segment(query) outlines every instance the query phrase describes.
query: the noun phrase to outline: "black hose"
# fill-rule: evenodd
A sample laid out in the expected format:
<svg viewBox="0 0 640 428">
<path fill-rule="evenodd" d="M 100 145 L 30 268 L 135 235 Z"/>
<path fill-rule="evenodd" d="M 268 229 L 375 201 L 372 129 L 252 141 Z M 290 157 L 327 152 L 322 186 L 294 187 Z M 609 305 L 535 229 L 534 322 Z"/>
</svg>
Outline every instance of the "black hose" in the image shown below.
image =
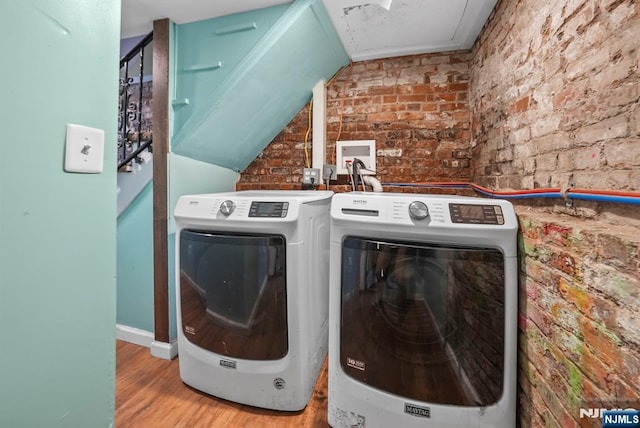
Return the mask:
<svg viewBox="0 0 640 428">
<path fill-rule="evenodd" d="M 358 176 L 360 172 L 362 169 L 366 169 L 366 166 L 363 161 L 357 158 L 354 158 L 352 164 L 352 181 L 354 184 L 354 190 L 358 191 L 357 190 L 358 182 Z M 363 180 L 359 180 L 362 182 L 363 189 L 364 191 L 364 184 Z"/>
</svg>

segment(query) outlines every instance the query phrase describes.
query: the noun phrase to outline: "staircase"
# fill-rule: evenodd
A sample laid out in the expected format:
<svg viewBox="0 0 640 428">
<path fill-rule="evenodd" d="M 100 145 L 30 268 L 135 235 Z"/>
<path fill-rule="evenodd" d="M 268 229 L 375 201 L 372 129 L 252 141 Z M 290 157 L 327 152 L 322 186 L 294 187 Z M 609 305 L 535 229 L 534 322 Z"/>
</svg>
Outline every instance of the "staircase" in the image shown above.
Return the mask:
<svg viewBox="0 0 640 428">
<path fill-rule="evenodd" d="M 286 126 L 311 98 L 312 88 L 321 80 L 326 81 L 349 61 L 348 57 L 321 0 L 297 0 L 289 4 L 178 26 L 176 30 L 177 64 L 175 86 L 173 133 L 171 146 L 174 153 L 239 172 L 243 171 Z"/>
<path fill-rule="evenodd" d="M 153 32 L 142 38 L 120 61 L 119 98 L 117 148 L 118 169 L 117 180 L 118 184 L 117 203 L 117 216 L 121 214 L 152 179 L 152 129 L 151 100 Z"/>
</svg>

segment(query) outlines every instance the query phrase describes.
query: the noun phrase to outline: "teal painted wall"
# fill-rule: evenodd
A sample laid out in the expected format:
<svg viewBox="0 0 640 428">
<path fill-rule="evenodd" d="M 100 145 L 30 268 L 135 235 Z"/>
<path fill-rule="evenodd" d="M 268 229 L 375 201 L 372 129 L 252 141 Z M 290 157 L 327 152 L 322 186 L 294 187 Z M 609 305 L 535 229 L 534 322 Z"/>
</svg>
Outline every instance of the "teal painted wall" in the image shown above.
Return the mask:
<svg viewBox="0 0 640 428">
<path fill-rule="evenodd" d="M 154 318 L 154 277 L 153 254 L 153 183 L 151 180 L 134 200 L 120 215 L 117 222 L 117 304 L 116 319 L 119 326 L 130 327 L 148 332 L 152 335 L 155 331 Z M 125 54 L 139 42 L 145 35 L 120 40 L 120 52 L 121 56 Z M 152 72 L 152 54 L 145 57 L 145 75 Z M 173 23 L 170 27 L 170 39 L 174 38 L 171 34 Z M 169 52 L 173 51 L 172 45 Z"/>
<path fill-rule="evenodd" d="M 175 89 L 176 96 L 174 130 L 171 149 L 177 154 L 237 171 L 243 171 L 282 130 L 311 98 L 313 87 L 321 80 L 327 80 L 350 61 L 328 16 L 321 0 L 297 0 L 288 5 L 191 24 L 178 25 L 176 31 L 177 48 Z M 257 29 L 216 35 L 216 32 L 231 28 L 245 28 L 254 22 Z M 227 52 L 236 53 L 230 61 L 219 60 L 223 67 L 219 69 L 206 68 L 218 63 L 218 58 L 224 59 Z M 264 30 L 264 36 L 257 40 L 249 36 Z M 269 14 L 264 23 L 258 18 L 259 14 Z M 187 98 L 190 104 L 178 104 Z"/>
<path fill-rule="evenodd" d="M 117 324 L 135 328 L 150 332 L 154 332 L 154 287 L 153 264 L 153 186 L 151 181 L 123 213 L 118 217 L 117 226 L 117 313 L 116 318 Z"/>
<path fill-rule="evenodd" d="M 0 331 L 0 427 L 110 427 L 114 423 L 116 226 L 116 142 L 120 0 L 30 0 L 9 0 L 0 4 L 0 49 L 3 59 L 0 80 L 3 84 L 0 112 Z M 63 171 L 66 123 L 74 123 L 104 129 L 106 134 L 105 166 L 103 174 L 70 174 Z"/>
<path fill-rule="evenodd" d="M 286 10 L 287 4 L 273 7 L 231 15 L 175 26 L 175 49 L 176 68 L 175 72 L 176 90 L 176 100 L 189 99 L 189 105 L 177 104 L 174 108 L 174 131 L 178 132 L 191 117 L 209 109 L 213 101 L 208 97 L 214 89 L 224 81 L 251 49 L 266 33 Z"/>
</svg>

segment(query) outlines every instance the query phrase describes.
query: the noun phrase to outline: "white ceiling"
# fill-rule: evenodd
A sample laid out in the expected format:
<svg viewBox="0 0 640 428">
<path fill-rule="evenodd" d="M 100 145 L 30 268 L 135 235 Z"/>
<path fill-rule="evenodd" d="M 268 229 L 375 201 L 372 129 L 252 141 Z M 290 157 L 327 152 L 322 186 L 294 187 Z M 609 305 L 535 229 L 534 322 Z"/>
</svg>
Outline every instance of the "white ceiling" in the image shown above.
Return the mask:
<svg viewBox="0 0 640 428">
<path fill-rule="evenodd" d="M 498 0 L 323 0 L 326 8 L 348 54 L 354 61 L 414 54 L 470 48 Z M 121 37 L 126 38 L 146 34 L 152 30 L 152 22 L 157 19 L 167 18 L 179 24 L 287 3 L 291 0 L 122 0 L 122 22 Z"/>
</svg>

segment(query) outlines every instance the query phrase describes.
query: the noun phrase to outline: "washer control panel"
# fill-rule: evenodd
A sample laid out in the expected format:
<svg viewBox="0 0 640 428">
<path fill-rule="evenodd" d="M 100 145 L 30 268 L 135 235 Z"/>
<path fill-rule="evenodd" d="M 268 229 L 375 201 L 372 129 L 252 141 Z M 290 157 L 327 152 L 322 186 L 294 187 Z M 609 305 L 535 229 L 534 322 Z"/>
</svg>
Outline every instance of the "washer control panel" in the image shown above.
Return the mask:
<svg viewBox="0 0 640 428">
<path fill-rule="evenodd" d="M 269 217 L 282 218 L 286 217 L 288 212 L 289 206 L 289 202 L 276 202 L 256 201 L 252 201 L 249 212 L 249 217 Z"/>
<path fill-rule="evenodd" d="M 480 224 L 503 225 L 504 223 L 504 217 L 501 206 L 497 205 L 464 204 L 456 203 L 449 203 L 449 209 L 452 223 Z"/>
<path fill-rule="evenodd" d="M 348 222 L 356 222 L 362 224 L 386 224 L 396 226 L 410 226 L 425 227 L 431 229 L 451 228 L 455 229 L 470 230 L 475 227 L 482 228 L 503 229 L 517 227 L 517 220 L 512 205 L 507 201 L 499 199 L 488 199 L 475 197 L 421 194 L 385 193 L 346 192 L 334 194 L 331 204 L 331 215 L 333 219 Z"/>
</svg>

